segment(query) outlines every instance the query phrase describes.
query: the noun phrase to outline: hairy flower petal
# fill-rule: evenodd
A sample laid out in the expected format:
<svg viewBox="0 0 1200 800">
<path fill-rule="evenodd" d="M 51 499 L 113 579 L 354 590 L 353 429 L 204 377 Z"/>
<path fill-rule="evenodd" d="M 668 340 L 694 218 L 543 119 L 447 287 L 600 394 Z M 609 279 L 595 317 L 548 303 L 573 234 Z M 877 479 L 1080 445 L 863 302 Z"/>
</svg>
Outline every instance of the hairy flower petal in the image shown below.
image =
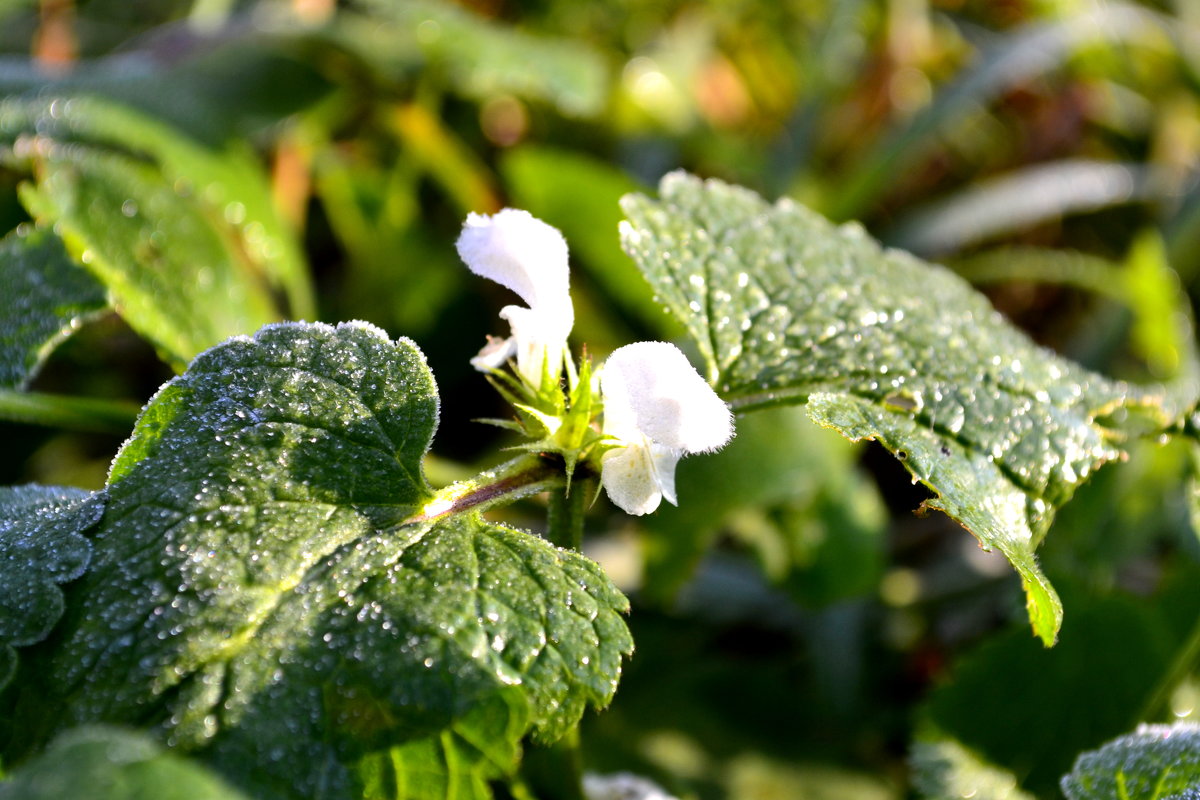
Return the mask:
<svg viewBox="0 0 1200 800">
<path fill-rule="evenodd" d="M 644 441 L 607 451 L 602 458 L 602 483 L 611 500 L 623 510 L 632 515 L 643 515 L 655 511 L 663 499 L 677 505 L 674 483 L 674 471 L 680 455 L 669 449 L 648 441 Z"/>
<path fill-rule="evenodd" d="M 610 355 L 603 367 L 601 382 L 605 412 L 604 432 L 624 441 L 640 434 L 666 447 L 690 453 L 714 450 L 726 444 L 733 435 L 732 415 L 727 406 L 695 370 L 676 346 L 662 342 L 641 342 L 619 348 Z"/>
<path fill-rule="evenodd" d="M 565 306 L 565 317 L 573 318 L 569 300 L 568 247 L 558 230 L 523 210 L 506 208 L 494 215 L 469 214 L 456 245 L 460 257 L 472 272 L 496 282 L 515 292 L 532 308 L 556 306 Z"/>
<path fill-rule="evenodd" d="M 663 342 L 642 342 L 619 348 L 605 361 L 600 378 L 604 410 L 603 433 L 621 443 L 601 458 L 601 481 L 612 501 L 628 513 L 640 516 L 656 509 L 663 498 L 676 505 L 674 473 L 679 458 L 684 454 L 712 450 L 723 446 L 733 435 L 732 416 L 727 406 L 693 368 L 679 349 Z"/>
<path fill-rule="evenodd" d="M 500 346 L 490 344 L 471 363 L 482 371 L 499 368 L 508 357 L 516 355 L 518 372 L 533 386 L 540 387 L 546 373 L 556 380 L 560 374 L 574 317 L 569 291 L 568 252 L 566 242 L 557 230 L 522 210 L 505 209 L 492 216 L 469 213 L 456 246 L 461 258 L 472 272 L 495 281 L 517 293 L 530 307 L 509 305 L 499 315 L 510 323 L 513 335 Z"/>
</svg>

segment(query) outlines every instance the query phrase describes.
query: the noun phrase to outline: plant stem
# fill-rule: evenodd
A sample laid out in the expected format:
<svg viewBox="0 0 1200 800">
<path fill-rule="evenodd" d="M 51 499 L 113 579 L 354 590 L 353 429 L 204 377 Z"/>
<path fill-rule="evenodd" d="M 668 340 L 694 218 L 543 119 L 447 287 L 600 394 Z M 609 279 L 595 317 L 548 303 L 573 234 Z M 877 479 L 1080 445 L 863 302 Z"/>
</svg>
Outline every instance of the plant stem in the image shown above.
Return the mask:
<svg viewBox="0 0 1200 800">
<path fill-rule="evenodd" d="M 92 432 L 127 434 L 133 428 L 139 409 L 136 403 L 11 390 L 0 390 L 0 418 L 18 422 Z"/>
<path fill-rule="evenodd" d="M 472 479 L 454 484 L 441 491 L 415 515 L 407 519 L 403 524 L 417 524 L 452 514 L 483 510 L 501 502 L 512 502 L 520 498 L 561 486 L 564 481 L 562 463 L 536 454 L 526 454 L 518 457 L 492 470 L 486 471 Z"/>
<path fill-rule="evenodd" d="M 579 551 L 582 543 L 583 521 L 587 491 L 586 481 L 577 481 L 570 487 L 564 487 L 551 493 L 548 511 L 548 525 L 547 538 L 558 547 Z"/>
</svg>

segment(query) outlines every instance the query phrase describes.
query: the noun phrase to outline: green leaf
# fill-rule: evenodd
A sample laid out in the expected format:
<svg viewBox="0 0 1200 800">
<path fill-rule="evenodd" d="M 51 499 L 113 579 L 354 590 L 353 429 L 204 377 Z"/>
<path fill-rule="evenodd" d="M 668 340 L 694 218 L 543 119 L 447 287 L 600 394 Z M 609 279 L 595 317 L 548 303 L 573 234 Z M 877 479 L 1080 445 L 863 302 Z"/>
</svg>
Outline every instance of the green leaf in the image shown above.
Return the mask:
<svg viewBox="0 0 1200 800">
<path fill-rule="evenodd" d="M 15 772 L 8 781 L 0 784 L 0 800 L 66 800 L 87 798 L 91 800 L 250 800 L 204 767 L 166 750 L 147 735 L 108 726 L 88 726 L 72 730 L 57 738 L 44 753 Z"/>
<path fill-rule="evenodd" d="M 988 764 L 956 741 L 943 739 L 938 741 L 919 742 L 913 747 L 910 759 L 913 786 L 924 800 L 960 800 L 965 797 L 980 800 L 1032 800 L 1032 796 L 1018 788 L 1016 779 L 1011 773 Z"/>
<path fill-rule="evenodd" d="M 72 587 L 70 624 L 18 675 L 31 700 L 13 710 L 23 738 L 10 739 L 9 750 L 32 746 L 56 730 L 83 721 L 155 724 L 175 743 L 203 751 L 218 769 L 259 798 L 359 797 L 364 785 L 465 780 L 477 788 L 512 766 L 518 741 L 527 731 L 552 740 L 575 724 L 586 706 L 607 704 L 631 643 L 621 617 L 628 604 L 593 563 L 527 533 L 496 525 L 468 512 L 413 523 L 433 496 L 419 466 L 435 428 L 438 400 L 431 375 L 416 347 L 361 322 L 337 326 L 283 324 L 209 350 L 152 399 L 111 469 L 105 518 L 93 536 L 94 559 L 86 577 Z"/>
<path fill-rule="evenodd" d="M 56 225 L 75 254 L 108 288 L 118 311 L 137 332 L 153 342 L 165 359 L 179 369 L 198 353 L 231 335 L 252 331 L 277 317 L 267 290 L 235 262 L 220 235 L 199 212 L 195 204 L 163 181 L 155 168 L 120 156 L 95 151 L 83 157 L 46 160 L 38 189 L 23 192 L 23 199 L 40 222 Z"/>
<path fill-rule="evenodd" d="M 266 182 L 250 153 L 231 148 L 223 152 L 204 148 L 181 132 L 151 118 L 96 98 L 59 97 L 48 100 L 11 99 L 0 106 L 0 138 L 11 146 L 12 157 L 36 167 L 37 186 L 25 186 L 21 198 L 40 223 L 53 224 L 74 256 L 106 286 L 116 308 L 133 328 L 148 339 L 179 369 L 198 353 L 232 335 L 248 333 L 283 316 L 275 294 L 285 295 L 294 314 L 312 314 L 311 291 L 298 247 L 273 210 Z"/>
<path fill-rule="evenodd" d="M 917 253 L 934 256 L 961 251 L 985 241 L 1031 229 L 1039 224 L 1116 205 L 1151 202 L 1161 198 L 1162 171 L 1150 166 L 1093 159 L 1064 159 L 1024 167 L 999 176 L 979 181 L 968 187 L 907 212 L 886 239 L 895 245 Z"/>
<path fill-rule="evenodd" d="M 1193 797 L 1200 786 L 1200 724 L 1179 722 L 1172 725 L 1142 725 L 1133 733 L 1115 739 L 1099 749 L 1080 756 L 1071 772 L 1062 778 L 1061 787 L 1068 800 L 1108 800 L 1115 797 L 1124 800 L 1169 800 L 1173 798 Z"/>
<path fill-rule="evenodd" d="M 46 231 L 25 232 L 17 230 L 0 241 L 0 296 L 7 298 L 0 308 L 0 388 L 24 389 L 53 349 L 83 323 L 103 312 L 107 306 L 103 288 L 86 272 L 73 263 L 56 237 Z"/>
<path fill-rule="evenodd" d="M 358 0 L 353 5 L 362 8 L 370 17 L 354 26 L 352 17 L 342 17 L 349 34 L 344 43 L 359 50 L 364 58 L 395 57 L 396 53 L 421 52 L 429 67 L 444 71 L 450 82 L 459 92 L 473 98 L 486 99 L 496 94 L 509 93 L 554 104 L 563 113 L 574 116 L 594 116 L 603 109 L 608 93 L 607 70 L 602 55 L 579 41 L 537 36 L 487 20 L 450 5 L 419 0 L 397 3 L 380 0 Z"/>
<path fill-rule="evenodd" d="M 59 584 L 77 579 L 87 567 L 91 554 L 90 544 L 81 534 L 97 523 L 103 510 L 103 495 L 76 489 L 27 485 L 0 488 L 0 585 L 5 588 L 0 603 L 0 690 L 8 683 L 16 664 L 15 648 L 28 646 L 45 639 L 64 612 L 63 594 Z"/>
<path fill-rule="evenodd" d="M 707 366 L 709 379 L 737 410 L 807 401 L 812 418 L 854 440 L 878 439 L 939 496 L 928 503 L 966 524 L 986 549 L 999 548 L 1021 573 L 1034 631 L 1048 645 L 1054 642 L 1061 620 L 1061 606 L 1033 556 L 1056 511 L 1093 470 L 1122 454 L 1113 442 L 1120 434 L 1105 427 L 1099 418 L 1125 406 L 1147 407 L 1165 425 L 1162 400 L 1088 372 L 1029 341 L 955 274 L 900 252 L 883 250 L 855 225 L 837 227 L 787 199 L 771 206 L 750 191 L 677 173 L 662 180 L 660 202 L 636 195 L 624 199 L 623 245 L 650 280 L 664 304 L 686 325 Z"/>
</svg>

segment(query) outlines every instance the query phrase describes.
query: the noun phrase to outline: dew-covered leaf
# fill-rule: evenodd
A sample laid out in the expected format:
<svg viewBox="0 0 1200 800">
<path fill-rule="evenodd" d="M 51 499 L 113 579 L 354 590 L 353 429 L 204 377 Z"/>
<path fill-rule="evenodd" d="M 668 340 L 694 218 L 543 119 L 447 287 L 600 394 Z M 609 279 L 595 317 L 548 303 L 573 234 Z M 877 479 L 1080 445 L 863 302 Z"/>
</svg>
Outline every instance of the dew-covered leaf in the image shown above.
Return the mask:
<svg viewBox="0 0 1200 800">
<path fill-rule="evenodd" d="M 1031 796 L 1019 788 L 1013 774 L 989 764 L 954 740 L 941 739 L 919 742 L 913 746 L 910 758 L 913 786 L 924 800 L 961 800 L 966 797 L 981 800 L 1032 800 Z"/>
<path fill-rule="evenodd" d="M 1034 630 L 1048 645 L 1054 641 L 1062 616 L 1058 599 L 1037 566 L 1033 552 L 1059 507 L 1092 471 L 1121 453 L 1099 418 L 1124 406 L 1152 406 L 1160 400 L 1089 372 L 1033 344 L 955 274 L 900 252 L 883 250 L 856 225 L 837 227 L 788 199 L 771 206 L 750 191 L 674 173 L 663 180 L 658 201 L 634 194 L 624 199 L 623 245 L 644 271 L 663 303 L 686 325 L 707 366 L 710 382 L 738 410 L 806 401 L 813 419 L 854 439 L 878 439 L 939 496 L 929 503 L 966 524 L 986 548 L 999 547 L 1022 574 Z"/>
<path fill-rule="evenodd" d="M 63 614 L 64 602 L 60 584 L 78 578 L 87 567 L 91 553 L 90 543 L 82 534 L 99 520 L 103 509 L 103 495 L 78 489 L 28 485 L 0 488 L 0 611 L 0 690 L 8 682 L 16 665 L 16 648 L 29 646 L 44 639 Z"/>
<path fill-rule="evenodd" d="M 1142 725 L 1133 733 L 1117 738 L 1097 750 L 1082 754 L 1069 774 L 1063 777 L 1061 787 L 1068 800 L 1109 800 L 1114 797 L 1129 800 L 1165 800 L 1195 796 L 1200 787 L 1200 724 L 1179 722 L 1172 725 Z"/>
<path fill-rule="evenodd" d="M 59 240 L 47 231 L 35 231 L 31 233 L 12 232 L 0 242 L 0 297 L 6 298 L 0 308 L 0 388 L 25 388 L 53 348 L 83 323 L 103 312 L 107 305 L 103 288 L 93 277 L 73 263 Z"/>
<path fill-rule="evenodd" d="M 72 589 L 72 619 L 21 676 L 39 700 L 16 706 L 25 741 L 9 741 L 8 748 L 32 746 L 57 730 L 87 721 L 153 724 L 173 743 L 200 750 L 221 772 L 262 798 L 357 797 L 370 781 L 407 781 L 430 787 L 456 773 L 474 787 L 512 767 L 518 740 L 530 730 L 548 739 L 560 736 L 589 705 L 602 706 L 612 695 L 629 638 L 620 615 L 627 603 L 593 563 L 526 533 L 488 523 L 472 513 L 408 523 L 432 497 L 419 466 L 435 429 L 438 401 L 432 377 L 416 347 L 359 322 L 337 326 L 282 324 L 209 350 L 152 399 L 111 469 L 106 516 L 93 536 L 92 568 Z"/>
<path fill-rule="evenodd" d="M 72 254 L 105 285 L 118 312 L 179 369 L 204 349 L 233 335 L 247 333 L 284 315 L 278 297 L 285 296 L 293 314 L 311 315 L 311 295 L 299 250 L 272 207 L 266 182 L 253 158 L 238 149 L 210 150 L 159 121 L 97 98 L 63 97 L 48 99 L 10 98 L 0 108 L 0 137 L 13 158 L 34 168 L 38 183 L 25 186 L 21 197 L 39 222 L 54 226 Z"/>
<path fill-rule="evenodd" d="M 248 796 L 238 791 L 200 764 L 166 750 L 147 735 L 110 726 L 88 726 L 72 730 L 60 736 L 39 756 L 13 773 L 8 781 L 0 783 L 0 800 L 169 800 L 249 800 Z"/>
</svg>

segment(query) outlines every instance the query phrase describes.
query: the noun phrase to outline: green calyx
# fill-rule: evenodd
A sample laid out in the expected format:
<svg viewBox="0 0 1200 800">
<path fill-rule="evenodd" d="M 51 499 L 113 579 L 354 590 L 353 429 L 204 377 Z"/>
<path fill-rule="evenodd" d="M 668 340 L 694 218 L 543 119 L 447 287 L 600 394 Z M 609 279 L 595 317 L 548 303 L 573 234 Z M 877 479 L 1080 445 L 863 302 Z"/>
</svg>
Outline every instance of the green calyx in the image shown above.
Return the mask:
<svg viewBox="0 0 1200 800">
<path fill-rule="evenodd" d="M 504 370 L 492 370 L 487 373 L 488 381 L 515 410 L 515 420 L 484 419 L 480 421 L 520 433 L 529 440 L 509 449 L 561 459 L 568 494 L 577 469 L 582 466 L 589 477 L 599 476 L 600 456 L 617 444 L 600 431 L 598 420 L 604 408 L 590 357 L 585 353 L 580 360 L 578 368 L 567 353 L 564 358 L 566 382 L 546 368 L 540 386 L 533 386 L 509 363 Z"/>
</svg>

